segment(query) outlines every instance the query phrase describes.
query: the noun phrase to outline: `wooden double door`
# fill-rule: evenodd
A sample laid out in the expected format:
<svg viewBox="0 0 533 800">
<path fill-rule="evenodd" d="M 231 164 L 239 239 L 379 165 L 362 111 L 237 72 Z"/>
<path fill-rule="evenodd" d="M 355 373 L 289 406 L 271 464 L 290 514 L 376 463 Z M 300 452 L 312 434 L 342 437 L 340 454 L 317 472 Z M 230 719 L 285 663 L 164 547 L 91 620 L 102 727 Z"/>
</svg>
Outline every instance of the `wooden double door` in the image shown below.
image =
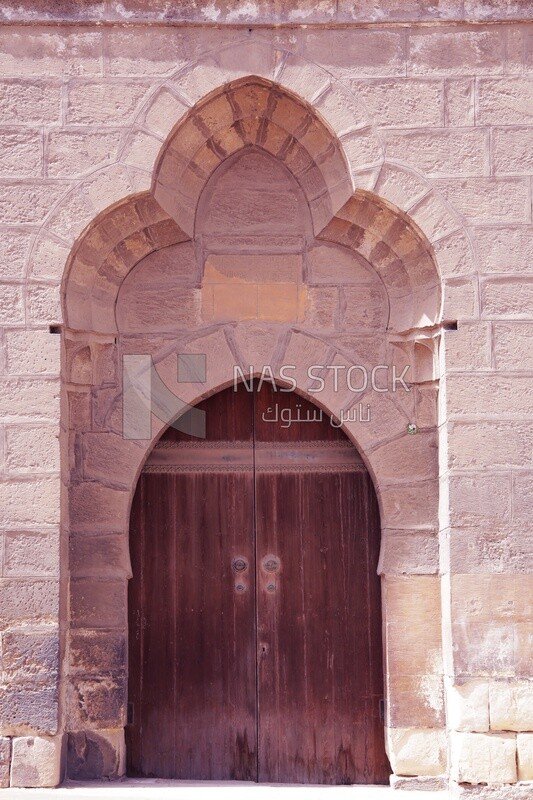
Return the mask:
<svg viewBox="0 0 533 800">
<path fill-rule="evenodd" d="M 383 680 L 379 578 L 376 573 L 379 547 L 379 512 L 371 479 L 354 447 L 324 413 L 295 394 L 275 392 L 272 385 L 250 393 L 242 384 L 237 391 L 231 387 L 200 404 L 206 412 L 207 438 L 201 441 L 170 428 L 153 450 L 140 477 L 131 512 L 131 550 L 133 574 L 129 590 L 129 691 L 127 741 L 129 775 L 186 779 L 305 783 L 387 783 L 390 771 L 385 753 L 382 716 Z"/>
</svg>

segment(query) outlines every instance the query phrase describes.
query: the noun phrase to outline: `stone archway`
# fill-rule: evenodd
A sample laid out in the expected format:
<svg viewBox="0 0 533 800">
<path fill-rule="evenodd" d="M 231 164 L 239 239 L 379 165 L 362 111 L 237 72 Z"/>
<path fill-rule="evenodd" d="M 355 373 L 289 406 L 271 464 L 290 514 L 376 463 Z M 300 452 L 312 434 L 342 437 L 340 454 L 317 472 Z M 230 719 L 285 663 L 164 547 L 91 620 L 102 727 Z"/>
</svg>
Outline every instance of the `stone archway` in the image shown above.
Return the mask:
<svg viewBox="0 0 533 800">
<path fill-rule="evenodd" d="M 126 355 L 147 357 L 170 392 L 191 405 L 231 382 L 235 365 L 246 371 L 268 365 L 276 377 L 287 364 L 300 392 L 332 414 L 347 413 L 344 429 L 362 453 L 378 492 L 383 528 L 380 567 L 383 578 L 387 685 L 387 743 L 393 770 L 399 774 L 436 775 L 446 771 L 438 566 L 436 368 L 441 285 L 429 243 L 408 215 L 373 193 L 353 188 L 342 146 L 314 108 L 272 82 L 250 77 L 224 87 L 193 108 L 169 136 L 156 163 L 151 191 L 130 196 L 97 217 L 72 250 L 64 284 L 65 331 L 63 377 L 65 407 L 62 448 L 68 461 L 65 480 L 70 538 L 70 625 L 67 644 L 66 706 L 70 776 L 114 776 L 122 770 L 123 727 L 126 720 L 126 587 L 130 572 L 127 538 L 130 503 L 143 460 L 170 419 L 151 418 L 151 436 L 140 441 L 123 437 L 123 360 Z M 204 355 L 207 371 L 183 382 L 177 372 L 177 356 Z M 254 209 L 254 215 L 238 214 L 239 189 Z M 281 197 L 292 202 L 278 218 L 273 214 Z M 371 406 L 371 419 L 363 424 L 356 411 Z M 234 191 L 235 202 L 223 207 L 219 199 Z M 325 383 L 316 394 L 317 377 Z M 236 235 L 223 236 L 229 225 Z"/>
</svg>

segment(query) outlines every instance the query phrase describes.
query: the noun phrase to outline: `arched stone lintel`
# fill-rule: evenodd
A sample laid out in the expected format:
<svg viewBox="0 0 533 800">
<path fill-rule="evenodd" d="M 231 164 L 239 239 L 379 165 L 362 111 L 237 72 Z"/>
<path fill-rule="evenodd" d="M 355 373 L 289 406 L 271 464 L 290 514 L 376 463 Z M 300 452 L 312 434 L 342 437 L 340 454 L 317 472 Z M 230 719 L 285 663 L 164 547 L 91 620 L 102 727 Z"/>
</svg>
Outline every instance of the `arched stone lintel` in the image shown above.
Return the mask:
<svg viewBox="0 0 533 800">
<path fill-rule="evenodd" d="M 291 92 L 272 82 L 255 76 L 248 76 L 217 89 L 198 102 L 180 121 L 168 137 L 154 168 L 153 194 L 160 204 L 191 237 L 194 231 L 194 210 L 203 188 L 212 173 L 221 162 L 243 148 L 251 145 L 262 148 L 285 164 L 302 186 L 310 206 L 315 233 L 319 232 L 335 212 L 346 201 L 353 191 L 350 168 L 342 146 L 334 132 L 314 108 Z"/>
<path fill-rule="evenodd" d="M 318 240 L 334 242 L 355 251 L 369 262 L 381 278 L 386 288 L 390 303 L 389 328 L 396 333 L 435 325 L 439 321 L 441 312 L 441 281 L 430 243 L 415 223 L 400 209 L 373 193 L 359 189 L 352 196 L 321 233 Z"/>
<path fill-rule="evenodd" d="M 115 304 L 118 291 L 124 279 L 135 264 L 154 251 L 170 245 L 185 241 L 189 238 L 164 211 L 149 192 L 129 197 L 101 213 L 72 250 L 65 272 L 63 283 L 64 320 L 68 328 L 105 333 L 116 332 Z"/>
</svg>

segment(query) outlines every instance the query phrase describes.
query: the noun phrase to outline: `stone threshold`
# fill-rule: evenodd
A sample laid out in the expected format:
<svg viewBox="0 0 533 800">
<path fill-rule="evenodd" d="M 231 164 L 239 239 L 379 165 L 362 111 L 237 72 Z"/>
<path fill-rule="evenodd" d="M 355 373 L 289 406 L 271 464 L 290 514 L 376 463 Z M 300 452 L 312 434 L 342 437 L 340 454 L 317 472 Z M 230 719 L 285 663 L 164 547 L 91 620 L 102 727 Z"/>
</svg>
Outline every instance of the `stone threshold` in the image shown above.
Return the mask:
<svg viewBox="0 0 533 800">
<path fill-rule="evenodd" d="M 295 785 L 271 785 L 237 782 L 206 782 L 168 781 L 159 779 L 143 780 L 128 779 L 123 781 L 107 782 L 67 783 L 56 789 L 14 789 L 0 790 L 0 800 L 22 800 L 28 798 L 43 800 L 100 800 L 104 798 L 111 800 L 184 800 L 253 800 L 423 800 L 450 800 L 451 796 L 448 791 L 416 791 L 397 789 L 385 786 L 323 786 Z"/>
</svg>

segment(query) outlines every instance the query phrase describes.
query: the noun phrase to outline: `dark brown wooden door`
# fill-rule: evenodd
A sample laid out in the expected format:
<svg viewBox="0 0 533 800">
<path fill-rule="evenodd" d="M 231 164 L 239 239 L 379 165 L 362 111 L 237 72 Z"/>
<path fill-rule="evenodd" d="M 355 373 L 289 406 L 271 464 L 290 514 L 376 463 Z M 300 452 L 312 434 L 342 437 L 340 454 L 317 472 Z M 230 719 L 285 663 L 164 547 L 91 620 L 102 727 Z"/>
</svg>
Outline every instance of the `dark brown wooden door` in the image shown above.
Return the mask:
<svg viewBox="0 0 533 800">
<path fill-rule="evenodd" d="M 229 389 L 205 401 L 207 436 L 204 442 L 169 429 L 151 455 L 139 480 L 131 514 L 131 546 L 133 573 L 130 589 L 128 771 L 132 775 L 182 778 L 307 783 L 386 783 L 390 774 L 379 711 L 383 692 L 379 579 L 376 572 L 379 547 L 379 512 L 371 480 L 356 450 L 326 416 L 294 393 L 280 393 L 264 385 L 259 393 Z"/>
</svg>

